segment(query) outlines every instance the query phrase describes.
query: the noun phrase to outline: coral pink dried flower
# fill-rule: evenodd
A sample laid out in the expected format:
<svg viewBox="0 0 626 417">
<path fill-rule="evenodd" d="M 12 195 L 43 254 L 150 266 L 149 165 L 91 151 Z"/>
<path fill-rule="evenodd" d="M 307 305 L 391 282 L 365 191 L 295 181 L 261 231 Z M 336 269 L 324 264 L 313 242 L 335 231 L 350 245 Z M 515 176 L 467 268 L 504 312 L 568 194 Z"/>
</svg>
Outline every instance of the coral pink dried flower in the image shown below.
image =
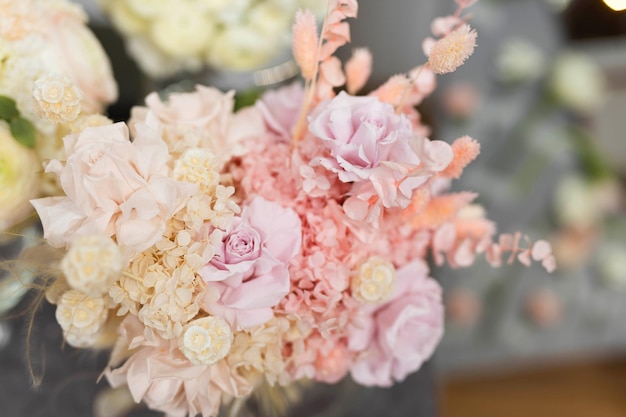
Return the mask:
<svg viewBox="0 0 626 417">
<path fill-rule="evenodd" d="M 465 24 L 436 42 L 430 50 L 428 65 L 436 74 L 443 74 L 453 72 L 472 54 L 476 45 L 476 39 L 477 35 L 476 31 L 472 30 L 469 25 Z"/>
<path fill-rule="evenodd" d="M 372 53 L 366 48 L 358 48 L 353 51 L 352 56 L 345 66 L 346 88 L 349 94 L 355 94 L 365 86 L 371 74 L 372 66 Z"/>
<path fill-rule="evenodd" d="M 312 80 L 315 74 L 317 68 L 318 48 L 319 41 L 315 17 L 313 13 L 309 10 L 297 12 L 293 29 L 293 55 L 296 62 L 300 68 L 303 78 L 308 81 Z"/>
</svg>

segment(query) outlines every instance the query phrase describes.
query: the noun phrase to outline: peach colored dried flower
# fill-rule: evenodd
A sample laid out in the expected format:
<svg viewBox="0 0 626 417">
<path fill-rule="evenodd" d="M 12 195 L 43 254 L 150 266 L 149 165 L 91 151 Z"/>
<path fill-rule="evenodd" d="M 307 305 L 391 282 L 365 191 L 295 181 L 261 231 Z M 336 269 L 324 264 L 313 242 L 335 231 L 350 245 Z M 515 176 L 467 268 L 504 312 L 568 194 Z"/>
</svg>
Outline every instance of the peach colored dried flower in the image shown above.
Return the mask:
<svg viewBox="0 0 626 417">
<path fill-rule="evenodd" d="M 476 45 L 476 39 L 477 35 L 476 31 L 472 30 L 469 25 L 465 24 L 436 42 L 430 50 L 430 54 L 428 62 L 429 67 L 437 74 L 443 74 L 455 71 L 473 52 Z"/>
<path fill-rule="evenodd" d="M 373 58 L 371 52 L 366 48 L 358 48 L 353 51 L 352 56 L 346 64 L 345 66 L 346 86 L 348 93 L 354 95 L 365 86 L 371 74 Z"/>
<path fill-rule="evenodd" d="M 318 36 L 315 15 L 309 10 L 297 12 L 293 29 L 293 55 L 296 62 L 300 68 L 302 75 L 305 80 L 312 80 L 315 75 L 317 65 L 319 37 Z"/>
<path fill-rule="evenodd" d="M 445 170 L 441 172 L 441 176 L 458 179 L 461 175 L 465 167 L 477 157 L 480 151 L 480 146 L 478 142 L 469 136 L 464 136 L 453 141 L 452 148 L 454 156 L 452 161 Z"/>
</svg>

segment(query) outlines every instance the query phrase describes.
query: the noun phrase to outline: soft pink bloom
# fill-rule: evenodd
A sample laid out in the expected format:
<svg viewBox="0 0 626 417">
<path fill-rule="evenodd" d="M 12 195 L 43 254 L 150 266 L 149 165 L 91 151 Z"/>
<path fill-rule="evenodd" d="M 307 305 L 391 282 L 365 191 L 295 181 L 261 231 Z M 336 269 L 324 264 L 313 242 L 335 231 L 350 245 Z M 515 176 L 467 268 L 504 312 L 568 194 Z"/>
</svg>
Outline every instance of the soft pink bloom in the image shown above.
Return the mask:
<svg viewBox="0 0 626 417">
<path fill-rule="evenodd" d="M 32 201 L 43 224 L 45 237 L 52 246 L 59 247 L 69 244 L 76 235 L 103 233 L 116 238 L 118 245 L 126 250 L 129 255 L 145 250 L 161 239 L 167 221 L 181 206 L 186 198 L 195 192 L 195 185 L 170 179 L 167 164 L 169 157 L 167 147 L 154 127 L 146 125 L 137 125 L 137 134 L 132 143 L 125 123 L 84 129 L 80 134 L 67 136 L 64 140 L 67 162 L 51 160 L 45 171 L 57 174 L 66 196 L 45 198 Z"/>
<path fill-rule="evenodd" d="M 215 303 L 208 299 L 204 307 L 211 313 L 225 318 L 233 327 L 246 328 L 262 324 L 273 317 L 272 309 L 288 292 L 290 287 L 288 265 L 292 258 L 300 251 L 302 235 L 300 219 L 295 211 L 257 196 L 249 204 L 244 205 L 240 219 L 236 218 L 231 229 L 225 232 L 221 246 L 216 247 L 215 257 L 199 273 L 208 284 L 219 292 L 219 298 Z"/>
<path fill-rule="evenodd" d="M 141 335 L 144 328 L 134 318 L 125 320 L 121 326 L 123 335 L 121 340 L 129 344 L 129 349 L 136 349 L 123 365 L 115 369 L 108 368 L 105 374 L 112 387 L 127 386 L 135 402 L 144 402 L 149 408 L 163 412 L 172 417 L 200 416 L 211 417 L 217 416 L 223 393 L 237 398 L 247 395 L 252 391 L 252 386 L 232 369 L 225 359 L 211 366 L 194 365 L 176 348 L 175 343 L 156 337 L 152 340 L 145 340 Z"/>
<path fill-rule="evenodd" d="M 444 92 L 442 98 L 442 104 L 446 112 L 453 117 L 460 119 L 465 119 L 471 116 L 477 108 L 479 100 L 480 94 L 476 86 L 469 83 L 460 83 L 449 86 Z"/>
<path fill-rule="evenodd" d="M 277 135 L 286 142 L 292 141 L 293 130 L 297 122 L 300 111 L 303 103 L 304 93 L 302 85 L 297 81 L 287 86 L 274 90 L 269 90 L 255 103 L 255 107 L 261 112 L 264 121 L 269 131 Z"/>
<path fill-rule="evenodd" d="M 130 124 L 131 128 L 137 123 L 147 121 L 148 114 L 156 118 L 163 127 L 165 139 L 171 152 L 176 153 L 181 153 L 188 148 L 195 147 L 207 148 L 217 155 L 220 162 L 225 163 L 233 156 L 244 154 L 246 150 L 241 142 L 246 138 L 266 132 L 260 112 L 254 107 L 246 108 L 237 113 L 233 113 L 234 99 L 234 92 L 223 93 L 215 88 L 198 85 L 196 91 L 188 93 L 173 93 L 163 102 L 157 93 L 152 93 L 146 97 L 146 107 L 137 107 L 133 108 Z"/>
<path fill-rule="evenodd" d="M 416 371 L 432 354 L 443 334 L 443 307 L 441 299 L 441 289 L 435 281 L 428 277 L 428 268 L 422 260 L 416 260 L 397 271 L 397 279 L 393 299 L 371 312 L 364 311 L 362 316 L 351 326 L 349 336 L 349 347 L 359 353 L 351 370 L 351 375 L 356 382 L 368 386 L 391 386 L 394 381 L 401 381 L 411 373 Z"/>
</svg>

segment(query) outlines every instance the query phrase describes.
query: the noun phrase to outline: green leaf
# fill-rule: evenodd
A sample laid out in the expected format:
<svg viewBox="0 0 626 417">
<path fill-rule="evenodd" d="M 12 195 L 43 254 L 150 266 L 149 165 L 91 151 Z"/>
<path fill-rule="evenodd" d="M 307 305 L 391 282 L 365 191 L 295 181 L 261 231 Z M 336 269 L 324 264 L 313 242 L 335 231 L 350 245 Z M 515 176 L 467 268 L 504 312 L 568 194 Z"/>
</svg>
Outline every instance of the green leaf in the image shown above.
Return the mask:
<svg viewBox="0 0 626 417">
<path fill-rule="evenodd" d="M 253 105 L 263 93 L 263 90 L 259 89 L 253 89 L 241 92 L 238 92 L 235 97 L 235 103 L 234 107 L 235 111 L 239 110 L 239 109 Z"/>
<path fill-rule="evenodd" d="M 16 105 L 16 102 L 12 99 L 8 97 L 0 95 L 0 119 L 4 120 L 9 121 L 19 116 L 19 112 Z"/>
<path fill-rule="evenodd" d="M 26 147 L 30 148 L 34 148 L 36 139 L 36 132 L 34 127 L 31 122 L 23 118 L 19 117 L 14 119 L 10 123 L 10 130 L 13 137 L 21 144 Z"/>
</svg>

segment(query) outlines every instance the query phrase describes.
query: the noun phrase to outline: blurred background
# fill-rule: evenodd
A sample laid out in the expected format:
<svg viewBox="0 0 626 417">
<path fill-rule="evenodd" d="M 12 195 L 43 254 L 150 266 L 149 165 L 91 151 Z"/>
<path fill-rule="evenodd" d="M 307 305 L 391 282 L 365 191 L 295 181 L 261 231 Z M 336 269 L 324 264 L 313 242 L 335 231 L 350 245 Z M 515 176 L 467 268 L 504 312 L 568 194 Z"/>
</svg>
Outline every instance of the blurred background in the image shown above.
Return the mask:
<svg viewBox="0 0 626 417">
<path fill-rule="evenodd" d="M 437 92 L 420 106 L 433 131 L 432 138 L 450 141 L 467 133 L 481 143 L 482 153 L 453 187 L 480 193 L 479 200 L 502 232 L 523 231 L 534 239 L 547 238 L 553 244 L 559 268 L 549 275 L 539 267 L 505 266 L 496 270 L 480 262 L 468 269 L 452 270 L 445 267 L 433 272 L 444 288 L 447 317 L 446 334 L 429 368 L 427 380 L 436 388 L 438 414 L 443 417 L 590 416 L 626 416 L 626 397 L 622 389 L 626 380 L 626 212 L 624 202 L 626 187 L 626 0 L 482 0 L 472 7 L 472 24 L 479 32 L 477 53 L 455 73 L 438 78 Z M 353 25 L 353 46 L 369 46 L 375 59 L 371 85 L 379 85 L 391 75 L 406 71 L 424 61 L 420 41 L 430 34 L 429 23 L 434 17 L 448 14 L 453 7 L 453 0 L 360 0 L 360 17 Z M 146 93 L 178 80 L 174 78 L 158 81 L 147 78 L 128 55 L 122 39 L 92 0 L 81 0 L 91 17 L 91 25 L 111 57 L 120 90 L 120 101 L 109 109 L 112 118 L 125 121 L 132 106 L 141 103 Z M 253 74 L 227 71 L 205 71 L 200 75 L 181 76 L 228 88 L 256 88 Z"/>
</svg>

